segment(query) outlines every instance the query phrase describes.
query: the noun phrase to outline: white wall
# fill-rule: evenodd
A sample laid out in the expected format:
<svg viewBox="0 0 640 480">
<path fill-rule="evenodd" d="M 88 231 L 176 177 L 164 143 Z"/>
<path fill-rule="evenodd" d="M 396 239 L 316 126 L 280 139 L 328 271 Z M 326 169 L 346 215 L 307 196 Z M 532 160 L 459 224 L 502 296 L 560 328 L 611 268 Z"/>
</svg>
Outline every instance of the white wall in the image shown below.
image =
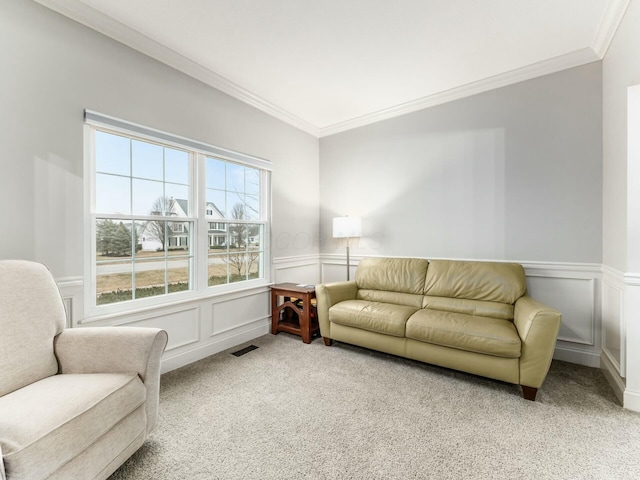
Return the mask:
<svg viewBox="0 0 640 480">
<path fill-rule="evenodd" d="M 596 62 L 326 137 L 320 139 L 321 243 L 323 253 L 339 252 L 345 247 L 331 238 L 331 217 L 347 214 L 362 216 L 364 236 L 353 250 L 362 254 L 537 261 L 601 263 L 602 246 L 602 142 L 601 63 Z"/>
<path fill-rule="evenodd" d="M 603 340 L 603 359 L 612 383 L 620 394 L 624 391 L 624 406 L 640 412 L 640 143 L 640 66 L 638 47 L 640 43 L 640 2 L 632 0 L 603 61 L 603 259 L 604 269 Z"/>
<path fill-rule="evenodd" d="M 0 158 L 0 204 L 4 205 L 0 251 L 0 258 L 21 258 L 39 261 L 48 265 L 57 279 L 72 310 L 74 325 L 84 324 L 82 291 L 83 277 L 83 109 L 88 109 L 221 147 L 268 159 L 273 162 L 272 189 L 273 198 L 272 249 L 274 260 L 318 254 L 317 243 L 308 238 L 317 238 L 319 173 L 318 139 L 303 132 L 31 1 L 3 0 L 0 18 L 0 140 L 2 151 Z M 169 357 L 195 358 L 191 352 L 201 349 L 202 355 L 267 330 L 269 309 L 267 288 L 237 296 L 226 296 L 169 308 L 140 312 L 132 316 L 101 318 L 92 324 L 116 324 L 125 321 L 135 324 L 159 324 L 169 329 L 170 339 Z"/>
<path fill-rule="evenodd" d="M 626 349 L 640 352 L 639 300 L 640 259 L 637 204 L 640 176 L 629 174 L 640 162 L 629 164 L 627 153 L 627 87 L 640 83 L 640 61 L 636 47 L 640 42 L 640 6 L 633 0 L 603 64 L 591 64 L 324 138 L 320 141 L 274 118 L 30 1 L 3 0 L 0 22 L 0 145 L 0 202 L 5 207 L 0 258 L 25 258 L 47 263 L 60 283 L 74 326 L 113 324 L 158 325 L 170 331 L 170 342 L 164 363 L 167 370 L 267 332 L 269 307 L 267 287 L 118 316 L 89 319 L 83 317 L 82 112 L 85 108 L 273 161 L 273 281 L 313 282 L 343 278 L 345 244 L 331 239 L 330 222 L 333 215 L 358 214 L 364 217 L 365 236 L 354 245 L 355 264 L 362 255 L 403 255 L 514 260 L 526 265 L 530 290 L 566 313 L 556 357 L 596 366 L 600 349 L 600 301 L 605 321 L 603 341 L 611 346 L 604 358 L 615 374 L 624 373 Z M 640 359 L 629 353 L 626 404 L 640 400 Z M 625 380 L 617 376 L 618 388 L 625 390 Z M 600 262 L 606 266 L 600 282 Z M 601 161 L 604 128 L 604 167 Z"/>
<path fill-rule="evenodd" d="M 602 183 L 602 103 L 601 62 L 596 62 L 326 137 L 320 139 L 321 279 L 327 281 L 345 279 L 344 242 L 331 238 L 331 217 L 347 214 L 362 217 L 363 237 L 352 242 L 353 270 L 361 256 L 404 256 L 515 261 L 525 265 L 530 295 L 564 312 L 555 358 L 593 366 L 600 366 L 601 335 Z"/>
<path fill-rule="evenodd" d="M 603 200 L 604 204 L 603 225 L 603 264 L 622 271 L 627 271 L 627 103 L 627 88 L 640 82 L 640 59 L 637 54 L 640 40 L 640 6 L 637 1 L 632 1 L 603 60 Z M 639 265 L 634 271 L 640 271 Z"/>
<path fill-rule="evenodd" d="M 301 232 L 317 231 L 318 165 L 318 144 L 315 138 L 220 92 L 32 2 L 10 0 L 4 2 L 0 23 L 3 74 L 0 78 L 2 100 L 0 140 L 4 151 L 1 160 L 4 173 L 0 193 L 3 205 L 12 205 L 6 222 L 11 234 L 4 236 L 3 256 L 17 256 L 46 262 L 57 276 L 81 275 L 83 262 L 78 252 L 82 251 L 82 113 L 85 108 L 218 146 L 265 158 L 273 161 L 273 237 L 295 234 L 290 226 Z M 275 241 L 274 257 L 318 252 L 312 243 Z M 309 181 L 303 189 L 299 185 L 300 172 L 304 172 Z"/>
</svg>

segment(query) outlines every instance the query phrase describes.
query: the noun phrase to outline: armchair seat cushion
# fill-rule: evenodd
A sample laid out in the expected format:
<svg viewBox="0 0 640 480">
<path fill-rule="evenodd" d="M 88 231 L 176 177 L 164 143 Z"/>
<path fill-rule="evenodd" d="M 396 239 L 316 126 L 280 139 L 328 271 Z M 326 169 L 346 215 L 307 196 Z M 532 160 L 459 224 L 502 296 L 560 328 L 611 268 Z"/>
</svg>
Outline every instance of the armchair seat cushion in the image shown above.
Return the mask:
<svg viewBox="0 0 640 480">
<path fill-rule="evenodd" d="M 408 319 L 406 326 L 406 337 L 411 339 L 471 352 L 509 358 L 519 358 L 521 353 L 521 341 L 513 322 L 503 319 L 475 316 L 457 313 L 425 309 L 417 312 Z"/>
<path fill-rule="evenodd" d="M 0 397 L 0 441 L 6 469 L 11 478 L 45 478 L 86 449 L 122 420 L 145 403 L 147 389 L 137 374 L 106 373 L 101 374 L 64 374 L 54 375 Z M 145 435 L 146 422 L 139 422 L 140 434 Z"/>
<path fill-rule="evenodd" d="M 347 300 L 334 305 L 329 311 L 329 321 L 338 324 L 348 326 L 399 337 L 405 337 L 405 326 L 407 319 L 419 309 L 419 307 L 406 306 L 377 302 L 372 302 L 364 300 Z"/>
</svg>

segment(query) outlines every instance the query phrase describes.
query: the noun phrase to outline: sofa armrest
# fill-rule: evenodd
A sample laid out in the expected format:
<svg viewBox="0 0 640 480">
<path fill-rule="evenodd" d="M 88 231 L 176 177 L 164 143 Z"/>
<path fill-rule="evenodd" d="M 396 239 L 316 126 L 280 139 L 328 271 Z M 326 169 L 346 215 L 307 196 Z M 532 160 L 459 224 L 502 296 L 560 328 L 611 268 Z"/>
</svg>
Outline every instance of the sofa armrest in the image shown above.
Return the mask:
<svg viewBox="0 0 640 480">
<path fill-rule="evenodd" d="M 153 429 L 157 423 L 160 377 L 160 360 L 168 339 L 166 331 L 154 328 L 132 327 L 90 327 L 66 329 L 54 339 L 54 349 L 59 365 L 59 373 L 66 374 L 109 373 L 137 373 L 146 387 L 147 434 Z"/>
<path fill-rule="evenodd" d="M 329 309 L 334 305 L 342 301 L 356 298 L 357 290 L 357 285 L 355 281 L 348 281 L 326 284 L 320 284 L 316 286 L 317 310 L 318 319 L 321 335 L 326 338 L 331 338 L 330 332 L 329 313 Z"/>
<path fill-rule="evenodd" d="M 522 342 L 520 362 L 520 384 L 538 389 L 542 385 L 551 363 L 560 326 L 562 316 L 560 312 L 537 301 L 528 296 L 524 296 L 517 300 L 515 305 L 514 322 Z"/>
</svg>

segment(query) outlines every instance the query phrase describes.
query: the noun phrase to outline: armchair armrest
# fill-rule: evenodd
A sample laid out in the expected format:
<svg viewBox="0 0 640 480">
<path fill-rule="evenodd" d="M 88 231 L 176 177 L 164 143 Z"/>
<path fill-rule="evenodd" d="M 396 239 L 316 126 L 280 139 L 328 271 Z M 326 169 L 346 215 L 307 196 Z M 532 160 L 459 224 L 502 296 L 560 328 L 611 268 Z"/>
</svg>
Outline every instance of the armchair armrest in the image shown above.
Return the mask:
<svg viewBox="0 0 640 480">
<path fill-rule="evenodd" d="M 548 371 L 553 355 L 562 317 L 560 312 L 537 301 L 528 296 L 523 296 L 515 303 L 514 323 L 522 342 L 520 362 L 520 384 L 538 389 L 541 386 Z"/>
<path fill-rule="evenodd" d="M 326 284 L 320 284 L 316 286 L 317 310 L 318 319 L 321 335 L 326 338 L 331 338 L 330 334 L 329 311 L 330 307 L 342 301 L 356 298 L 357 290 L 357 285 L 355 281 L 349 281 Z"/>
<path fill-rule="evenodd" d="M 66 329 L 54 339 L 54 349 L 59 365 L 59 373 L 66 374 L 109 373 L 137 373 L 146 387 L 147 434 L 153 429 L 157 423 L 160 377 L 160 359 L 168 340 L 166 331 L 154 328 L 132 327 L 90 327 Z"/>
</svg>

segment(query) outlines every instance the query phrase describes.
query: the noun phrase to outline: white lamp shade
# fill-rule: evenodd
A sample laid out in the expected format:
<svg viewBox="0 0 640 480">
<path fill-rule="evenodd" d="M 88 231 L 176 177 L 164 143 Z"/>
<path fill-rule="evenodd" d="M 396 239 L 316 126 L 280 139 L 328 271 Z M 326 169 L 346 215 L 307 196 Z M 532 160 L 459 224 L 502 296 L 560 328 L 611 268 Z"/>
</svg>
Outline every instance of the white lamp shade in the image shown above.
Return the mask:
<svg viewBox="0 0 640 480">
<path fill-rule="evenodd" d="M 345 216 L 346 217 L 337 217 L 333 218 L 333 238 L 352 238 L 361 237 L 362 233 L 361 226 L 361 218 Z"/>
</svg>

